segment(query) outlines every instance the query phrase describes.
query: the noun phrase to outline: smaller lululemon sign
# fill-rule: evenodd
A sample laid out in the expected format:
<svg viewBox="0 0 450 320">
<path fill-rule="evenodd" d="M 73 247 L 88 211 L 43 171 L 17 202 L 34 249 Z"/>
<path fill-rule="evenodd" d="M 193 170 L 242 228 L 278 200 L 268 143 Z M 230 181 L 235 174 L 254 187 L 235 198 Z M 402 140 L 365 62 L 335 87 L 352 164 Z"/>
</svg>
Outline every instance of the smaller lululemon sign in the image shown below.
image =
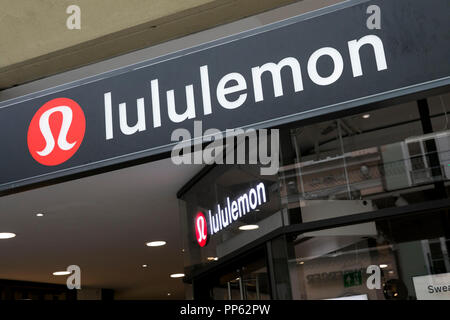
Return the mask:
<svg viewBox="0 0 450 320">
<path fill-rule="evenodd" d="M 55 166 L 63 163 L 68 160 L 76 153 L 82 142 L 85 134 L 86 124 L 84 113 L 80 106 L 74 100 L 66 98 L 56 98 L 47 102 L 36 112 L 29 125 L 27 141 L 30 154 L 39 163 L 46 166 Z"/>
<path fill-rule="evenodd" d="M 196 239 L 201 248 L 203 247 L 207 244 L 208 238 L 207 221 L 205 216 L 202 212 L 198 212 L 195 218 L 195 223 Z"/>
</svg>

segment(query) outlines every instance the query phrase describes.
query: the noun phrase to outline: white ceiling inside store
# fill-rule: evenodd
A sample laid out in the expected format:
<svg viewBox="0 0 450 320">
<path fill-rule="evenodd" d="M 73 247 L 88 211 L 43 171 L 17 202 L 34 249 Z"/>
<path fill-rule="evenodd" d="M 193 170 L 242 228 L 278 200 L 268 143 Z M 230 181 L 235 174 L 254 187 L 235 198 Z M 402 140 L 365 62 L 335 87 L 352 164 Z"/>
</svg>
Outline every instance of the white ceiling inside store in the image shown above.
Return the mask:
<svg viewBox="0 0 450 320">
<path fill-rule="evenodd" d="M 167 293 L 171 293 L 171 298 L 184 299 L 184 287 L 181 279 L 171 279 L 169 274 L 183 272 L 183 258 L 178 206 L 176 191 L 202 168 L 198 165 L 186 166 L 174 166 L 170 159 L 159 161 L 7 196 L 0 198 L 0 232 L 7 231 L 17 233 L 17 238 L 0 241 L 0 279 L 8 279 L 65 284 L 66 277 L 58 277 L 51 275 L 55 271 L 65 270 L 69 265 L 75 264 L 81 267 L 81 287 L 108 288 L 116 289 L 116 298 L 147 298 L 162 299 L 167 298 Z M 167 246 L 153 248 L 147 247 L 145 243 L 154 240 L 167 240 Z M 37 217 L 36 213 L 45 213 L 44 217 Z M 142 264 L 148 264 L 149 268 L 142 268 Z"/>
</svg>

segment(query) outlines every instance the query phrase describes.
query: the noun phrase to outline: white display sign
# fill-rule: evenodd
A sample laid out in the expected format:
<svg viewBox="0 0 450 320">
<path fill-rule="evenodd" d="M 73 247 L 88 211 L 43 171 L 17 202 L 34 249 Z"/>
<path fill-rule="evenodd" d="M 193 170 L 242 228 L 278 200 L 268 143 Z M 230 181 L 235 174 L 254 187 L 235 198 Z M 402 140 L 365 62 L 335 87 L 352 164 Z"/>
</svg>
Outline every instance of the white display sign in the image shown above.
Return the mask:
<svg viewBox="0 0 450 320">
<path fill-rule="evenodd" d="M 420 300 L 450 300 L 450 273 L 444 273 L 446 274 L 429 275 L 425 276 L 413 277 L 413 281 L 416 293 L 417 299 Z"/>
<path fill-rule="evenodd" d="M 324 299 L 325 300 L 368 300 L 368 298 L 367 294 L 363 294 L 361 295 L 357 295 L 341 297 L 336 298 Z"/>
</svg>

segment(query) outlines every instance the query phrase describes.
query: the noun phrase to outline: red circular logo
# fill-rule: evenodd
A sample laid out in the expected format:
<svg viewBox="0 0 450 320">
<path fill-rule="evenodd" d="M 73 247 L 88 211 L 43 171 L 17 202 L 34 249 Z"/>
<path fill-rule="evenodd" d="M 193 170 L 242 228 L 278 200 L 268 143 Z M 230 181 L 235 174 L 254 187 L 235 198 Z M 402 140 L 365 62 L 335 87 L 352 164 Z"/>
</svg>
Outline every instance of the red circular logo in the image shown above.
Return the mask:
<svg viewBox="0 0 450 320">
<path fill-rule="evenodd" d="M 208 238 L 207 225 L 207 221 L 205 216 L 202 212 L 198 212 L 195 218 L 195 223 L 196 239 L 200 247 L 204 247 L 207 243 Z"/>
<path fill-rule="evenodd" d="M 73 100 L 66 98 L 56 98 L 45 103 L 36 113 L 32 119 L 29 126 L 27 139 L 29 151 L 33 158 L 38 162 L 47 166 L 56 166 L 70 159 L 76 152 L 82 143 L 85 133 L 86 123 L 84 114 L 80 106 Z"/>
</svg>

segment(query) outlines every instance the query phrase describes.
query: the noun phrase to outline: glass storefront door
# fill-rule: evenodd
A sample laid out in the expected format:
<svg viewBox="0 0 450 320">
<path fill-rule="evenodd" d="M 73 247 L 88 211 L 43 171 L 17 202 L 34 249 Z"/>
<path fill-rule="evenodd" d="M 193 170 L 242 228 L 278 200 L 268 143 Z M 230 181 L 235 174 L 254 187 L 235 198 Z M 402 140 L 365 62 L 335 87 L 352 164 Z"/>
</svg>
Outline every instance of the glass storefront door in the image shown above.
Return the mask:
<svg viewBox="0 0 450 320">
<path fill-rule="evenodd" d="M 263 261 L 259 261 L 256 264 L 244 266 L 235 272 L 228 273 L 222 276 L 218 285 L 213 288 L 213 296 L 215 300 L 266 300 L 270 299 L 269 282 L 267 268 L 263 265 Z"/>
<path fill-rule="evenodd" d="M 264 248 L 258 248 L 252 252 L 228 264 L 219 270 L 197 280 L 196 290 L 197 296 L 203 299 L 226 300 L 267 300 L 271 299 L 270 284 L 266 257 Z"/>
</svg>

